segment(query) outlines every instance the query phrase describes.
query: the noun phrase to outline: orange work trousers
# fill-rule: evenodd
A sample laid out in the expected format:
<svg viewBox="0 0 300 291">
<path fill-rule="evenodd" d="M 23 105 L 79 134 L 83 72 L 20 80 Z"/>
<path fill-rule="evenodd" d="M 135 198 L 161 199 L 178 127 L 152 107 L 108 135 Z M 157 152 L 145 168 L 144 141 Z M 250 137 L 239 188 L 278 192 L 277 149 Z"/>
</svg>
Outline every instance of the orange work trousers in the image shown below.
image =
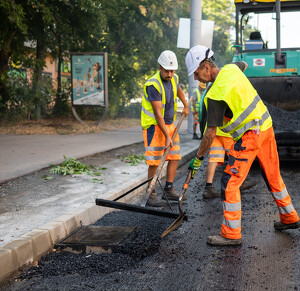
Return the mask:
<svg viewBox="0 0 300 291">
<path fill-rule="evenodd" d="M 208 159 L 209 157 L 209 162 L 216 162 L 220 165 L 224 164 L 225 154 L 229 155 L 228 154 L 229 152 L 231 147 L 234 143 L 233 138 L 229 137 L 221 136 L 216 135 L 210 147 L 209 152 Z"/>
<path fill-rule="evenodd" d="M 287 224 L 297 222 L 299 218 L 296 211 L 293 206 L 285 185 L 280 174 L 279 160 L 273 126 L 267 130 L 257 134 L 252 131 L 247 132 L 237 141 L 233 145 L 230 150 L 229 155 L 228 164 L 222 176 L 221 189 L 221 196 L 223 203 L 223 212 L 224 218 L 221 227 L 221 236 L 231 239 L 241 239 L 241 204 L 240 187 L 246 178 L 248 173 L 256 156 L 260 163 L 263 177 L 271 194 L 278 207 L 281 222 Z"/>
<path fill-rule="evenodd" d="M 193 124 L 199 124 L 199 113 L 198 112 L 194 115 L 193 116 Z"/>
<path fill-rule="evenodd" d="M 147 165 L 152 166 L 158 166 L 164 153 L 165 149 L 165 137 L 158 125 L 153 125 L 146 129 L 143 130 L 143 134 L 145 150 L 145 157 Z M 180 144 L 179 135 L 177 134 L 174 139 L 173 145 L 170 149 L 169 153 L 167 156 L 166 161 L 173 160 L 181 160 L 180 149 Z M 175 127 L 174 123 L 170 124 L 166 124 L 167 131 L 172 139 L 175 132 Z"/>
</svg>

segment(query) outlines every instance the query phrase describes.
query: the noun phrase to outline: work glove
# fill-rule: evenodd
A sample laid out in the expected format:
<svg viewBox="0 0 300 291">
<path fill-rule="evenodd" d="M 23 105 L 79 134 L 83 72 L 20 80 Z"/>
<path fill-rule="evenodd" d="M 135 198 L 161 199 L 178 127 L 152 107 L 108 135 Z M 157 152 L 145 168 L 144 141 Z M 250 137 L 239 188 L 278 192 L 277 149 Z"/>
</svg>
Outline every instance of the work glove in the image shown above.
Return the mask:
<svg viewBox="0 0 300 291">
<path fill-rule="evenodd" d="M 196 174 L 197 170 L 200 168 L 203 158 L 202 156 L 199 160 L 196 156 L 189 164 L 188 169 L 191 170 L 192 170 L 191 179 L 193 179 L 195 174 Z"/>
</svg>

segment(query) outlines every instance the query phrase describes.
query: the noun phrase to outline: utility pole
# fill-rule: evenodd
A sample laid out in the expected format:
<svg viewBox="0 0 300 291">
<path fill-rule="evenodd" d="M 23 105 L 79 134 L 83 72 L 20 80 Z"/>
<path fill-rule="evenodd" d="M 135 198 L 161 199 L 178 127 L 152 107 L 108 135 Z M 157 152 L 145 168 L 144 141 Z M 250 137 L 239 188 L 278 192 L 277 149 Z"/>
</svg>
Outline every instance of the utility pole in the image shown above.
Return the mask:
<svg viewBox="0 0 300 291">
<path fill-rule="evenodd" d="M 202 0 L 191 0 L 191 4 L 190 23 L 190 49 L 194 46 L 202 44 L 201 43 L 201 32 L 202 10 Z M 199 82 L 194 80 L 194 75 L 193 75 L 189 77 L 189 99 L 192 95 L 192 93 L 198 86 Z M 188 117 L 188 133 L 193 133 L 193 116 L 191 112 L 190 113 Z"/>
</svg>

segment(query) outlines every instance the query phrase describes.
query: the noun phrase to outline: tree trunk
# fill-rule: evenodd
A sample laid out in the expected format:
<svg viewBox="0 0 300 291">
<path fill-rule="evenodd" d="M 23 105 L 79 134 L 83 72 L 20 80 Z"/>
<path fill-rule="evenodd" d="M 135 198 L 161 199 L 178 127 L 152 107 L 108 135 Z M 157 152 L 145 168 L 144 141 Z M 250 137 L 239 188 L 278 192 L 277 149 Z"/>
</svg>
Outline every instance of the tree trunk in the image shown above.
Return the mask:
<svg viewBox="0 0 300 291">
<path fill-rule="evenodd" d="M 39 119 L 41 118 L 42 100 L 43 96 L 40 93 L 40 92 L 39 88 L 42 81 L 42 75 L 45 64 L 46 53 L 45 42 L 44 36 L 43 36 L 37 40 L 36 51 L 36 62 L 34 67 L 34 71 L 32 83 L 32 86 L 34 94 L 33 100 L 35 107 L 34 113 L 34 117 L 35 119 Z"/>
<path fill-rule="evenodd" d="M 62 113 L 63 109 L 63 103 L 61 93 L 61 73 L 62 55 L 62 50 L 61 45 L 59 45 L 58 58 L 58 62 L 57 81 L 57 90 L 55 103 L 54 108 L 54 114 L 58 116 L 59 115 Z M 60 44 L 61 42 L 59 41 L 58 43 Z"/>
</svg>

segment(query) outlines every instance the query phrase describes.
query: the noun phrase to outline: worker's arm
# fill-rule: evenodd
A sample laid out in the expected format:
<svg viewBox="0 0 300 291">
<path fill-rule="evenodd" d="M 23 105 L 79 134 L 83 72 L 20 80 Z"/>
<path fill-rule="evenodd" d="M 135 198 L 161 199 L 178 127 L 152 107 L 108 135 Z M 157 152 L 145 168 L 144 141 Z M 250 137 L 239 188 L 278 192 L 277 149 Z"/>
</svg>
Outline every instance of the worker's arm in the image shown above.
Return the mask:
<svg viewBox="0 0 300 291">
<path fill-rule="evenodd" d="M 180 85 L 178 88 L 177 95 L 181 101 L 183 103 L 184 107 L 181 113 L 182 114 L 180 115 L 185 114 L 186 117 L 189 113 L 189 107 L 187 102 L 186 102 L 184 94 L 181 88 L 180 89 Z"/>
<path fill-rule="evenodd" d="M 160 101 L 150 101 L 151 104 L 154 112 L 155 118 L 159 127 L 164 135 L 166 140 L 165 143 L 166 148 L 169 146 L 173 147 L 173 143 L 171 138 L 166 127 L 165 123 L 164 118 L 161 113 L 162 106 L 162 102 Z"/>
<path fill-rule="evenodd" d="M 193 179 L 197 171 L 200 167 L 204 157 L 203 157 L 210 147 L 216 135 L 216 127 L 208 127 L 203 137 L 199 147 L 197 153 L 195 157 L 189 164 L 188 169 L 191 170 L 191 178 Z"/>
<path fill-rule="evenodd" d="M 228 106 L 225 102 L 208 99 L 207 102 L 208 109 L 207 110 L 207 128 L 201 142 L 196 155 L 197 158 L 201 157 L 205 156 L 204 155 L 209 149 L 216 135 L 217 126 L 222 126 L 225 113 L 226 110 Z"/>
<path fill-rule="evenodd" d="M 209 149 L 216 135 L 216 131 L 217 127 L 207 127 L 207 128 L 199 146 L 196 156 L 197 158 L 201 157 L 205 156 L 204 155 Z"/>
</svg>

